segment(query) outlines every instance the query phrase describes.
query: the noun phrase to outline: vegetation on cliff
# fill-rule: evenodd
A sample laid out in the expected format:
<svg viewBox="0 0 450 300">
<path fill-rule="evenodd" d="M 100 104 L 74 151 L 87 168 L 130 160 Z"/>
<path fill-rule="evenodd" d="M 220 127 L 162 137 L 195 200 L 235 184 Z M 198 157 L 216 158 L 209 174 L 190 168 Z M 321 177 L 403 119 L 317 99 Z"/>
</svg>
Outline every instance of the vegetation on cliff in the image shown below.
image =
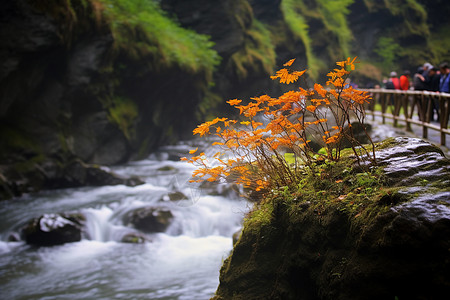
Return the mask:
<svg viewBox="0 0 450 300">
<path fill-rule="evenodd" d="M 241 50 L 235 53 L 231 57 L 231 64 L 233 67 L 235 75 L 239 80 L 244 80 L 251 74 L 259 73 L 270 74 L 274 69 L 276 62 L 275 45 L 272 43 L 271 34 L 264 24 L 255 19 L 252 23 L 252 25 L 247 32 L 248 37 L 245 39 L 244 46 Z"/>
<path fill-rule="evenodd" d="M 215 45 L 205 36 L 188 29 L 183 28 L 164 12 L 155 1 L 141 0 L 132 1 L 120 0 L 94 0 L 101 3 L 106 19 L 110 23 L 117 47 L 122 48 L 126 54 L 136 60 L 143 60 L 149 63 L 149 67 L 159 71 L 164 66 L 176 64 L 192 73 L 204 72 L 208 80 L 212 79 L 214 68 L 219 62 L 219 55 L 211 48 Z"/>
<path fill-rule="evenodd" d="M 432 7 L 420 1 L 410 0 L 386 1 L 382 2 L 368 0 L 364 1 L 344 0 L 338 1 L 318 0 L 314 1 L 292 0 L 283 0 L 281 4 L 284 20 L 295 37 L 303 43 L 305 50 L 303 54 L 306 58 L 307 64 L 311 69 L 311 76 L 316 79 L 319 73 L 325 70 L 326 64 L 341 58 L 358 54 L 362 62 L 360 70 L 354 74 L 354 78 L 358 78 L 362 83 L 366 83 L 368 77 L 375 81 L 381 81 L 382 75 L 387 76 L 390 71 L 408 69 L 412 71 L 426 61 L 430 61 L 435 65 L 449 59 L 447 48 L 450 39 L 442 33 L 448 25 L 445 20 L 439 15 L 438 10 L 443 9 L 447 4 L 439 2 L 433 3 Z"/>
<path fill-rule="evenodd" d="M 316 22 L 322 23 L 327 36 L 332 36 L 337 40 L 337 44 L 332 39 L 328 41 L 333 45 L 334 51 L 329 46 L 329 59 L 334 60 L 354 54 L 350 52 L 350 43 L 352 39 L 352 34 L 347 21 L 347 16 L 350 12 L 348 8 L 353 2 L 353 0 L 346 0 L 334 1 L 320 0 L 313 2 L 306 2 L 302 0 L 283 0 L 281 6 L 285 20 L 289 27 L 296 37 L 300 38 L 304 45 L 306 51 L 307 64 L 310 68 L 311 78 L 318 79 L 319 71 L 323 71 L 325 65 L 319 60 L 316 46 L 317 44 L 317 38 L 315 30 L 309 24 Z"/>
</svg>

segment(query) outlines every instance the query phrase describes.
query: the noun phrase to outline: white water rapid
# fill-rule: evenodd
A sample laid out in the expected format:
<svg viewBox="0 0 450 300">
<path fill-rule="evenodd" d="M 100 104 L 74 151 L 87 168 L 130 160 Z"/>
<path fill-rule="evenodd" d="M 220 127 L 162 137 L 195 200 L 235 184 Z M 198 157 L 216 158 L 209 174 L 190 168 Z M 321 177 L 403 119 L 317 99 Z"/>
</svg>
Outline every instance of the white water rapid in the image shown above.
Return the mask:
<svg viewBox="0 0 450 300">
<path fill-rule="evenodd" d="M 184 162 L 168 160 L 169 153 L 162 151 L 148 159 L 113 168 L 114 172 L 125 175 L 136 175 L 145 180 L 146 184 L 134 187 L 120 186 L 89 187 L 48 191 L 0 202 L 0 299 L 187 299 L 208 299 L 214 294 L 219 282 L 219 268 L 232 248 L 232 234 L 239 230 L 244 215 L 248 208 L 247 202 L 233 193 L 210 195 L 206 190 L 185 184 L 193 170 L 192 166 Z M 45 214 L 75 212 L 83 214 L 86 218 L 82 241 L 51 247 L 33 247 L 22 241 L 8 242 L 9 236 L 16 234 L 31 219 Z M 164 233 L 145 234 L 124 223 L 122 218 L 133 209 L 147 206 L 160 207 L 170 210 L 173 215 L 173 221 Z M 135 244 L 120 242 L 125 234 L 137 233 L 149 240 L 145 243 Z M 183 193 L 189 199 L 178 201 L 168 201 L 168 194 L 176 191 Z M 184 145 L 170 148 L 185 153 L 193 147 Z"/>
</svg>

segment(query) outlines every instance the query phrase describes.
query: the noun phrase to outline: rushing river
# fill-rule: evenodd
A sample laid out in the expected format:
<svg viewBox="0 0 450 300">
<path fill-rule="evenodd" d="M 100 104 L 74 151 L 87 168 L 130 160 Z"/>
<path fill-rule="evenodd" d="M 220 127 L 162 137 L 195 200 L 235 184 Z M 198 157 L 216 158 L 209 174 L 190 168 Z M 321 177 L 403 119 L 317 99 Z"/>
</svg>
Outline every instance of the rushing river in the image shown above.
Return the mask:
<svg viewBox="0 0 450 300">
<path fill-rule="evenodd" d="M 114 172 L 124 175 L 137 175 L 146 183 L 135 187 L 121 186 L 90 187 L 49 191 L 0 202 L 0 299 L 208 299 L 214 294 L 219 282 L 219 268 L 232 248 L 232 234 L 239 230 L 244 215 L 248 208 L 248 203 L 234 193 L 209 193 L 204 189 L 186 184 L 193 169 L 190 164 L 170 159 L 170 151 L 187 152 L 192 146 L 179 145 L 157 153 L 144 160 L 113 168 Z M 83 240 L 79 242 L 50 247 L 34 247 L 21 242 L 8 242 L 9 235 L 18 232 L 31 219 L 46 213 L 79 212 L 86 216 Z M 163 207 L 169 209 L 175 218 L 165 233 L 146 234 L 150 242 L 134 244 L 120 242 L 123 236 L 137 230 L 123 224 L 123 216 L 133 209 L 147 206 Z M 173 201 L 167 200 L 167 194 L 178 191 L 188 196 L 189 200 Z"/>
</svg>

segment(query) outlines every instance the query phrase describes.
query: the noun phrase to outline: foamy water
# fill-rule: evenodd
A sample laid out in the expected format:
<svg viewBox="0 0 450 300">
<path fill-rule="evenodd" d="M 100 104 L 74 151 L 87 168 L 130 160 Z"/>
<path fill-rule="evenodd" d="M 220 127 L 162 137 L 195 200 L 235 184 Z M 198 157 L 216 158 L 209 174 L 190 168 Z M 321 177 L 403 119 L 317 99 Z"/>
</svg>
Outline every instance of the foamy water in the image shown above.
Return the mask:
<svg viewBox="0 0 450 300">
<path fill-rule="evenodd" d="M 142 176 L 146 183 L 137 187 L 111 186 L 49 191 L 0 203 L 0 288 L 2 299 L 209 299 L 217 288 L 220 266 L 232 248 L 232 235 L 240 228 L 243 217 L 248 208 L 247 202 L 237 196 L 211 196 L 198 187 L 186 184 L 193 169 L 191 165 L 178 161 L 160 160 L 169 156 L 161 152 L 149 159 L 114 168 L 118 174 Z M 80 212 L 87 218 L 82 241 L 51 247 L 31 247 L 22 242 L 7 242 L 9 236 L 20 231 L 21 227 L 32 218 L 42 215 L 63 212 Z M 132 210 L 149 206 L 169 209 L 175 218 L 165 233 L 144 234 L 123 223 L 124 216 Z M 149 242 L 142 244 L 129 244 L 120 242 L 124 236 L 131 233 L 145 235 Z M 175 191 L 183 193 L 189 199 L 180 201 L 167 201 L 167 194 Z"/>
</svg>

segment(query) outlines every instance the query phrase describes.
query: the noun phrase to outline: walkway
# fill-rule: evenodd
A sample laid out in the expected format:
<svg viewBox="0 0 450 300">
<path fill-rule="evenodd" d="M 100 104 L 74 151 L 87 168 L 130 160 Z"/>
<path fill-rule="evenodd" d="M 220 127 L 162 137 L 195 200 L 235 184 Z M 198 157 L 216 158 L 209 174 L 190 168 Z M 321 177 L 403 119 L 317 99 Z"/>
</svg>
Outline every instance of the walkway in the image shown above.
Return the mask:
<svg viewBox="0 0 450 300">
<path fill-rule="evenodd" d="M 411 128 L 412 132 L 407 131 L 405 125 L 398 125 L 394 128 L 392 120 L 388 120 L 384 125 L 382 122 L 382 116 L 375 116 L 375 120 L 372 120 L 372 116 L 368 116 L 366 119 L 366 123 L 372 125 L 372 133 L 371 135 L 374 141 L 378 142 L 390 137 L 405 136 L 419 138 L 427 141 L 433 144 L 441 149 L 448 158 L 450 158 L 450 139 L 446 139 L 446 145 L 444 146 L 440 145 L 440 132 L 433 130 L 429 130 L 427 139 L 422 138 L 422 127 L 418 125 L 412 124 Z M 435 122 L 438 127 L 439 123 Z"/>
</svg>

